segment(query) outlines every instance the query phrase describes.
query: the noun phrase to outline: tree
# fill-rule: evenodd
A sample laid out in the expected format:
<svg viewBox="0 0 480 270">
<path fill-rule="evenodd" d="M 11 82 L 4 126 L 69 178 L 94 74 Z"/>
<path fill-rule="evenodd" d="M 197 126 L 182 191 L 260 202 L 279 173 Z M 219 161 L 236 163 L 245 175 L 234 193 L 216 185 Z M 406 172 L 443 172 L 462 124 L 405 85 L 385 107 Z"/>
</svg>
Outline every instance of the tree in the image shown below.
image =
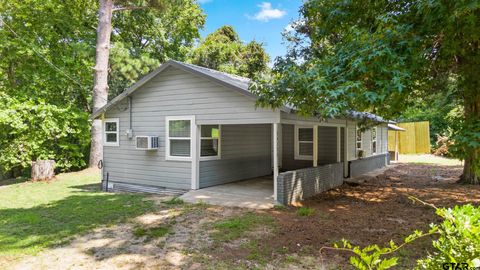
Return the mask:
<svg viewBox="0 0 480 270">
<path fill-rule="evenodd" d="M 190 55 L 190 61 L 194 64 L 221 71 L 251 78 L 256 74 L 266 71 L 269 58 L 263 47 L 263 44 L 253 41 L 246 44 L 242 43 L 238 35 L 232 26 L 225 25 L 221 27 L 206 37 Z"/>
<path fill-rule="evenodd" d="M 16 175 L 28 173 L 28 161 L 46 157 L 56 159 L 58 170 L 69 170 L 82 168 L 88 163 L 90 143 L 85 137 L 90 137 L 91 126 L 83 124 L 88 122 L 88 116 L 92 111 L 92 92 L 93 84 L 92 67 L 94 67 L 96 36 L 95 31 L 98 21 L 99 0 L 34 0 L 28 1 L 10 0 L 0 6 L 0 93 L 6 94 L 1 98 L 10 101 L 0 106 L 0 118 L 5 117 L 0 124 L 0 157 L 0 169 L 14 168 Z M 113 31 L 110 44 L 111 48 L 108 72 L 109 92 L 114 95 L 124 90 L 132 83 L 168 58 L 183 59 L 199 36 L 198 29 L 205 23 L 205 16 L 196 2 L 192 0 L 165 1 L 174 4 L 163 10 L 156 8 L 123 10 L 113 13 Z M 114 8 L 131 8 L 135 5 L 151 4 L 144 1 L 114 1 Z M 56 124 L 58 129 L 70 133 L 71 140 L 62 140 L 62 145 L 55 144 L 55 137 L 60 136 L 52 130 Z M 37 122 L 40 116 L 48 116 L 55 113 L 55 121 L 48 123 Z M 8 120 L 13 110 L 18 110 L 20 122 Z M 14 152 L 13 145 L 25 145 L 24 152 Z M 39 134 L 51 134 L 37 142 L 32 138 L 38 138 Z M 17 106 L 16 103 L 24 104 L 29 106 Z M 45 128 L 41 133 L 37 128 Z M 142 40 L 144 44 L 134 41 Z M 13 158 L 18 154 L 19 158 Z"/>
<path fill-rule="evenodd" d="M 190 1 L 166 1 L 156 0 L 140 1 L 116 0 L 114 5 L 114 0 L 100 0 L 99 15 L 97 33 L 96 58 L 93 93 L 93 113 L 107 104 L 108 96 L 108 71 L 109 61 L 110 39 L 112 32 L 112 17 L 114 11 L 131 11 L 147 9 L 158 10 L 165 13 L 167 9 L 171 9 L 176 16 L 181 9 L 185 7 L 185 3 L 190 6 L 189 11 L 198 9 L 198 6 Z M 102 156 L 101 128 L 101 120 L 95 118 L 92 123 L 91 134 L 90 167 L 96 166 Z M 123 36 L 123 40 L 131 41 L 126 44 L 132 44 L 136 43 L 140 49 L 137 52 L 138 55 L 148 44 L 153 38 L 145 38 L 145 35 L 156 35 L 160 34 L 145 31 L 142 24 L 134 24 L 136 27 L 127 24 L 127 26 L 137 30 L 136 32 L 132 31 L 133 37 L 127 36 Z M 162 45 L 172 44 L 177 51 L 180 44 L 186 39 L 181 35 L 176 35 L 172 42 L 169 40 L 163 40 L 163 44 L 159 42 L 154 44 L 157 56 L 165 55 L 162 51 Z M 129 17 L 119 16 L 119 22 L 128 22 L 132 20 L 143 19 L 143 23 L 147 22 L 156 23 L 156 18 L 153 14 L 142 15 L 134 13 L 134 15 Z M 122 30 L 119 29 L 119 36 L 122 36 Z M 190 22 L 190 26 L 199 26 L 197 25 Z M 181 33 L 185 34 L 185 31 Z"/>
<path fill-rule="evenodd" d="M 454 131 L 456 156 L 465 160 L 464 170 L 461 180 L 466 183 L 480 184 L 480 79 L 480 31 L 480 2 L 467 0 L 451 1 L 443 0 L 429 1 L 425 0 L 411 1 L 366 1 L 309 0 L 301 7 L 301 18 L 293 25 L 294 31 L 286 34 L 286 39 L 293 43 L 285 57 L 277 59 L 271 77 L 259 79 L 252 89 L 261 96 L 260 104 L 277 107 L 287 103 L 294 105 L 301 112 L 326 117 L 345 115 L 350 110 L 369 111 L 391 119 L 399 116 L 403 110 L 419 99 L 427 98 L 436 93 L 447 93 L 448 89 L 454 89 L 452 97 L 460 100 L 464 108 L 464 114 L 460 128 Z"/>
</svg>

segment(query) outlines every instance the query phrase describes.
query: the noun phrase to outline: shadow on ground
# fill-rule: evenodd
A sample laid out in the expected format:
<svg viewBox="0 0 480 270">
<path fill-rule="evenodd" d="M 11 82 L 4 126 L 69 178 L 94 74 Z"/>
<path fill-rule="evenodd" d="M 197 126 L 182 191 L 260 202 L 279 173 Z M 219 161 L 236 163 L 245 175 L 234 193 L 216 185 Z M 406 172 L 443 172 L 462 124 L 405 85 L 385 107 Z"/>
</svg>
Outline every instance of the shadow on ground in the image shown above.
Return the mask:
<svg viewBox="0 0 480 270">
<path fill-rule="evenodd" d="M 20 252 L 25 253 L 35 253 L 43 248 L 57 245 L 69 240 L 73 236 L 101 225 L 106 225 L 120 222 L 132 217 L 137 216 L 152 208 L 153 202 L 145 200 L 143 196 L 128 194 L 115 194 L 97 193 L 83 194 L 83 192 L 78 192 L 78 194 L 73 195 L 49 204 L 45 204 L 30 208 L 22 208 L 0 209 L 0 253 L 7 254 Z M 87 185 L 82 188 L 90 189 L 93 185 Z"/>
</svg>

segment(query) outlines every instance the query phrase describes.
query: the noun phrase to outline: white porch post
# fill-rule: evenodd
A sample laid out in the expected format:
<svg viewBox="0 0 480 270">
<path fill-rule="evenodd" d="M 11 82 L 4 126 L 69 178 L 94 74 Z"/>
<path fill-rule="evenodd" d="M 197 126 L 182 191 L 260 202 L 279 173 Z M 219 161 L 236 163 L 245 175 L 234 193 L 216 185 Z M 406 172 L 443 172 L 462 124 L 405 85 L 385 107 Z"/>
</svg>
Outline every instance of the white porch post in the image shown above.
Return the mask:
<svg viewBox="0 0 480 270">
<path fill-rule="evenodd" d="M 314 125 L 313 128 L 313 167 L 317 167 L 318 163 L 318 125 Z"/>
<path fill-rule="evenodd" d="M 341 162 L 341 128 L 339 125 L 337 128 L 337 162 Z"/>
<path fill-rule="evenodd" d="M 278 141 L 279 133 L 278 135 L 279 128 L 279 124 L 277 123 L 273 123 L 272 126 L 272 133 L 273 151 L 272 156 L 273 154 L 273 168 L 274 188 L 274 200 L 277 201 L 277 180 L 279 172 L 278 161 L 279 157 L 278 156 Z"/>
<path fill-rule="evenodd" d="M 349 151 L 348 136 L 348 124 L 346 124 L 344 130 L 344 161 L 343 159 L 344 165 L 344 177 L 347 177 L 348 175 L 348 170 L 349 166 L 348 162 L 349 158 L 349 154 L 348 149 Z"/>
<path fill-rule="evenodd" d="M 191 181 L 191 189 L 195 190 L 200 188 L 199 187 L 199 166 L 200 146 L 200 142 L 201 126 L 194 123 L 191 123 L 191 139 L 192 137 L 191 146 L 192 164 Z M 191 121 L 195 121 L 194 119 Z"/>
</svg>

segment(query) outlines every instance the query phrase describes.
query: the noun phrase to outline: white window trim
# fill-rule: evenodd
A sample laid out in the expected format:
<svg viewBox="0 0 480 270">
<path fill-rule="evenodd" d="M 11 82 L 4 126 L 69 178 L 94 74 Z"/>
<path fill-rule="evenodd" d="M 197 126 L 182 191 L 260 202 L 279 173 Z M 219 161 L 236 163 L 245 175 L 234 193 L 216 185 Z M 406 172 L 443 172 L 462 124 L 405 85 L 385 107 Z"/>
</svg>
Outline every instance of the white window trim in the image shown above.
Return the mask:
<svg viewBox="0 0 480 270">
<path fill-rule="evenodd" d="M 221 159 L 221 145 L 222 129 L 220 124 L 218 124 L 219 131 L 218 144 L 218 148 L 217 155 L 215 156 L 201 156 L 201 143 L 202 139 L 209 139 L 213 140 L 215 138 L 211 137 L 201 137 L 201 127 L 204 125 L 200 125 L 200 131 L 199 135 L 200 139 L 199 144 L 200 149 L 199 150 L 199 159 L 200 161 L 217 160 Z M 211 125 L 216 125 L 214 124 L 208 124 Z"/>
<path fill-rule="evenodd" d="M 297 160 L 313 160 L 313 154 L 314 152 L 312 148 L 312 155 L 311 156 L 305 155 L 300 155 L 299 150 L 299 143 L 302 142 L 306 143 L 309 141 L 299 141 L 299 129 L 303 128 L 307 128 L 312 129 L 312 133 L 314 137 L 315 133 L 314 131 L 313 133 L 315 126 L 305 126 L 295 125 L 294 136 L 294 159 Z M 315 140 L 313 137 L 312 140 L 312 147 L 313 149 Z"/>
<path fill-rule="evenodd" d="M 363 150 L 363 132 L 361 132 L 360 139 L 360 141 L 357 140 L 358 132 L 360 129 L 357 124 L 355 132 L 355 146 L 357 151 L 359 150 Z M 360 147 L 358 147 L 358 143 L 360 142 Z"/>
<path fill-rule="evenodd" d="M 376 155 L 378 152 L 378 130 L 376 126 L 372 128 L 371 133 L 371 143 L 370 145 L 371 155 Z M 375 153 L 373 150 L 373 143 L 374 141 L 376 146 L 375 149 Z M 375 141 L 373 138 L 373 130 L 375 130 Z"/>
<path fill-rule="evenodd" d="M 165 159 L 173 161 L 192 161 L 192 155 L 196 152 L 194 152 L 196 145 L 194 136 L 196 127 L 195 120 L 195 116 L 165 116 L 165 132 L 166 130 L 165 139 Z M 169 124 L 170 121 L 175 121 L 177 120 L 190 120 L 190 137 L 172 137 L 172 139 L 177 140 L 190 140 L 190 156 L 186 157 L 176 156 L 170 156 L 170 147 Z"/>
<path fill-rule="evenodd" d="M 119 145 L 119 139 L 120 139 L 119 135 L 120 133 L 119 118 L 107 118 L 103 120 L 102 127 L 103 145 L 106 146 L 111 146 L 118 147 Z M 110 131 L 108 132 L 105 130 L 106 126 L 106 123 L 116 123 L 117 131 L 115 132 Z M 107 137 L 106 135 L 107 133 L 116 133 L 116 142 L 107 142 Z"/>
</svg>

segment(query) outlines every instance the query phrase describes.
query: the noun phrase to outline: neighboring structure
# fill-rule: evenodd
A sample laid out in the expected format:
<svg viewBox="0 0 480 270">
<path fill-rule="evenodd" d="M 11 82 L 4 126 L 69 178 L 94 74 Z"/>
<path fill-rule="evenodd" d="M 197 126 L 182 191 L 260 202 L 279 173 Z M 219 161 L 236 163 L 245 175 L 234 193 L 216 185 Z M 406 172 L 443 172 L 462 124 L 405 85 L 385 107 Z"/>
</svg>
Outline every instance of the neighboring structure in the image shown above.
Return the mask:
<svg viewBox="0 0 480 270">
<path fill-rule="evenodd" d="M 181 62 L 168 61 L 110 102 L 103 108 L 93 114 L 93 118 L 102 118 L 104 122 L 104 141 L 103 174 L 104 186 L 111 190 L 122 190 L 156 192 L 181 193 L 191 189 L 198 189 L 273 174 L 273 191 L 275 200 L 285 205 L 342 184 L 344 177 L 355 176 L 384 166 L 388 163 L 387 134 L 387 122 L 381 118 L 367 113 L 352 113 L 350 119 L 329 119 L 322 122 L 313 117 L 300 117 L 292 108 L 284 107 L 277 110 L 256 107 L 256 97 L 248 89 L 249 83 L 248 79 Z M 357 129 L 357 121 L 365 118 L 377 124 L 373 128 L 362 131 Z"/>
<path fill-rule="evenodd" d="M 399 132 L 403 132 L 406 130 L 405 129 L 393 124 L 388 124 L 388 148 L 389 156 L 391 160 L 398 161 L 399 151 L 399 140 L 400 142 L 399 136 Z"/>
<path fill-rule="evenodd" d="M 389 151 L 393 151 L 394 146 L 394 142 L 396 143 L 398 148 L 397 152 L 401 154 L 431 154 L 430 134 L 429 121 L 420 121 L 418 122 L 405 122 L 396 124 L 399 128 L 403 129 L 403 132 L 399 132 L 392 130 L 389 131 Z"/>
</svg>

